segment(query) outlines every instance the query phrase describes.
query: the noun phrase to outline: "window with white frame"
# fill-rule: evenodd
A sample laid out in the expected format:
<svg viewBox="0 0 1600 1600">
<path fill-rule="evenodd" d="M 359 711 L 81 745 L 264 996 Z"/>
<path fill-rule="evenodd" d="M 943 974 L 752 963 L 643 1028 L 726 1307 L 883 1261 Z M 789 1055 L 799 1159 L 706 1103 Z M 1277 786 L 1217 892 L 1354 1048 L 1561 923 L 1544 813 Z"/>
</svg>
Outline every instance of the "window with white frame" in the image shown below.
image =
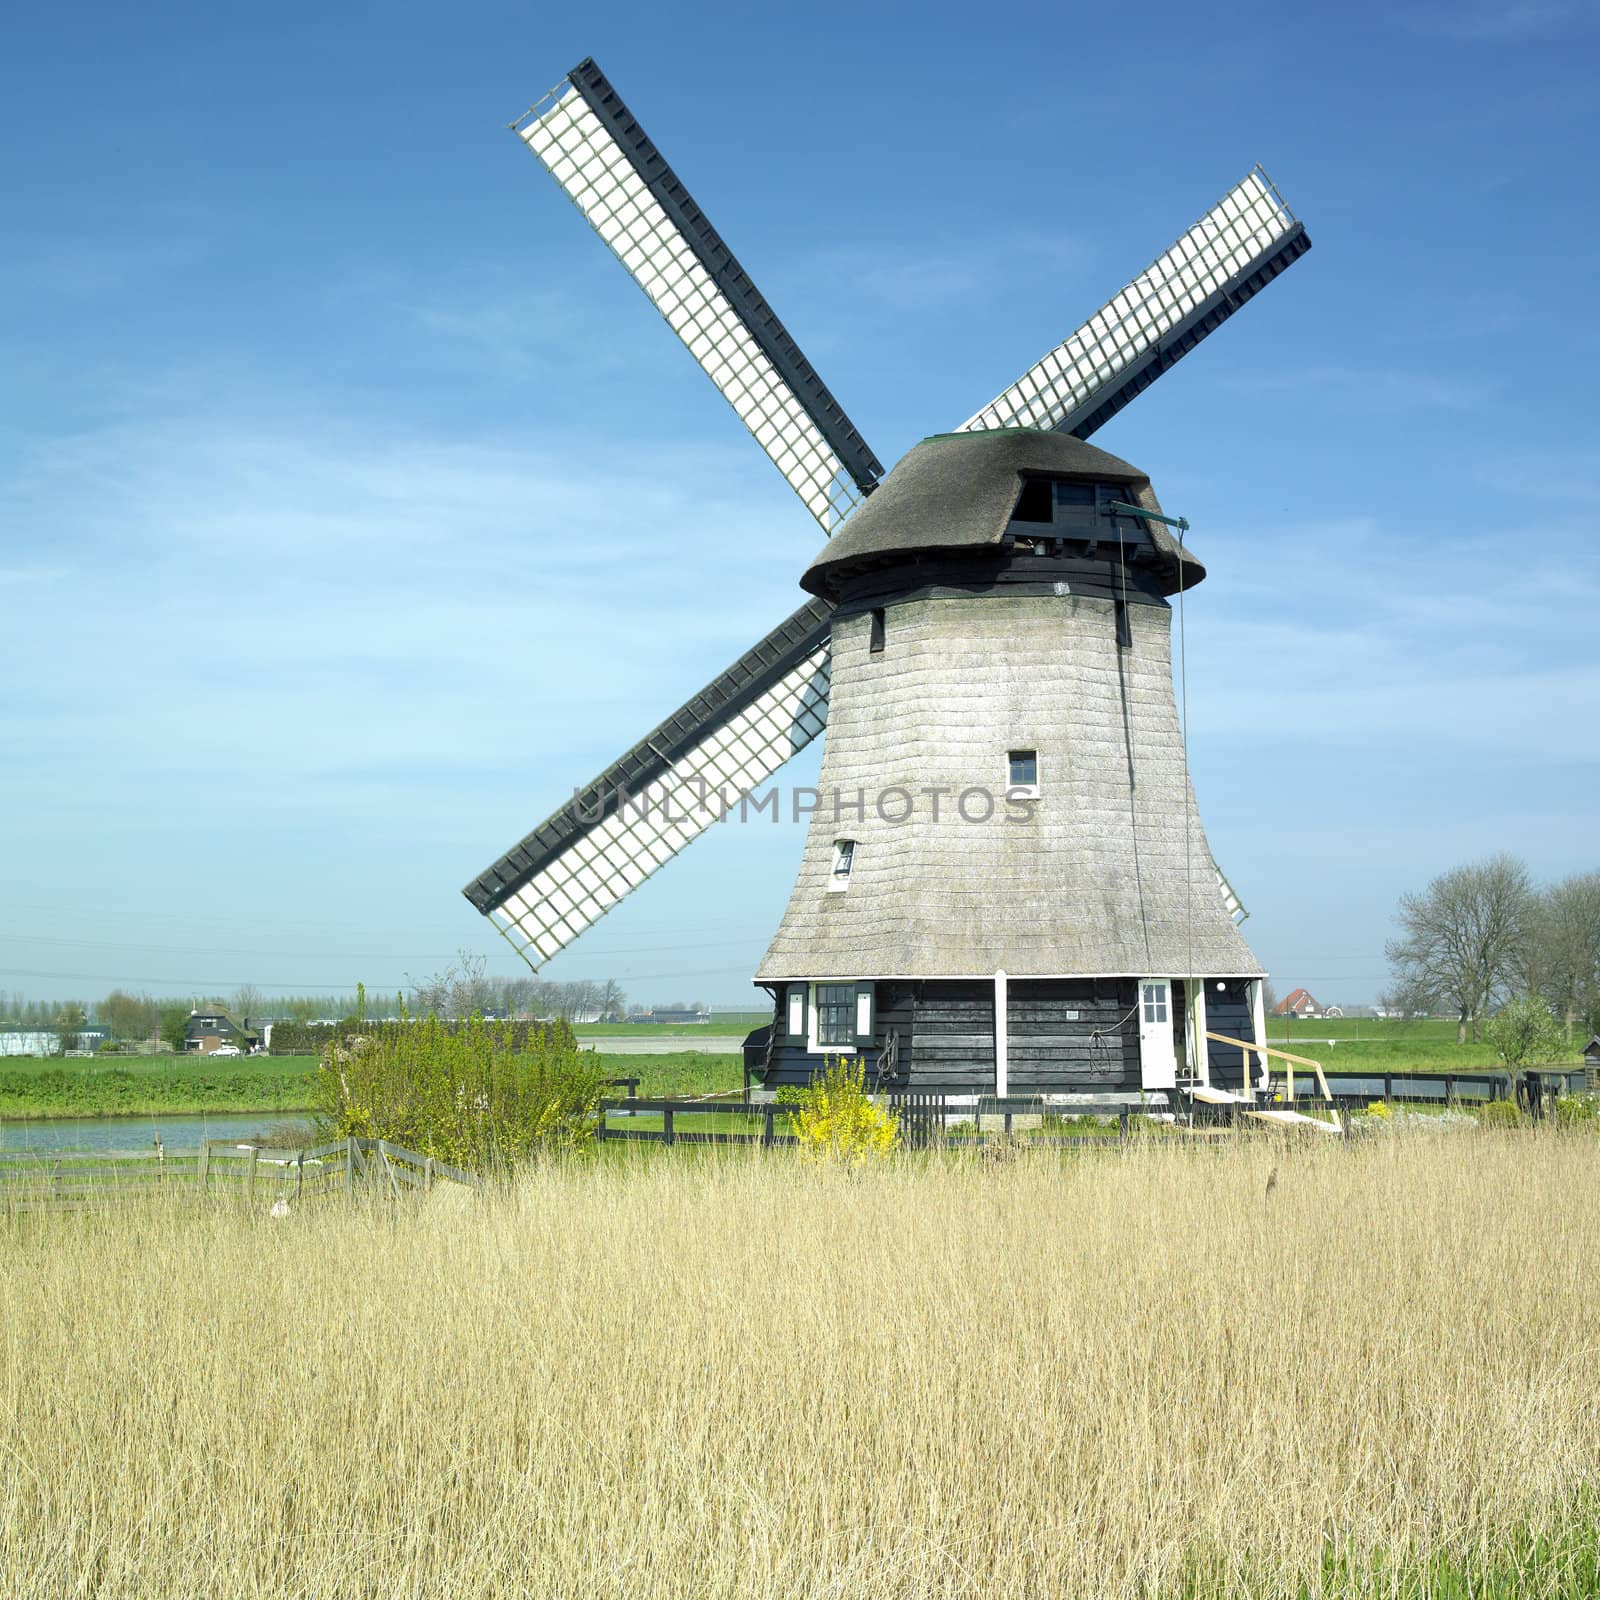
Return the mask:
<svg viewBox="0 0 1600 1600">
<path fill-rule="evenodd" d="M 1010 750 L 1007 757 L 1007 794 L 1009 798 L 1037 798 L 1040 793 L 1040 771 L 1037 751 L 1032 749 Z"/>
<path fill-rule="evenodd" d="M 1142 986 L 1143 992 L 1143 1021 L 1149 1025 L 1168 1022 L 1168 992 L 1167 985 L 1163 983 L 1146 983 Z"/>
<path fill-rule="evenodd" d="M 835 840 L 832 867 L 828 886 L 831 891 L 842 891 L 848 887 L 853 867 L 856 841 L 848 839 Z"/>
<path fill-rule="evenodd" d="M 854 983 L 819 983 L 813 986 L 812 1025 L 812 1048 L 816 1050 L 853 1050 L 855 1041 L 856 989 Z"/>
</svg>

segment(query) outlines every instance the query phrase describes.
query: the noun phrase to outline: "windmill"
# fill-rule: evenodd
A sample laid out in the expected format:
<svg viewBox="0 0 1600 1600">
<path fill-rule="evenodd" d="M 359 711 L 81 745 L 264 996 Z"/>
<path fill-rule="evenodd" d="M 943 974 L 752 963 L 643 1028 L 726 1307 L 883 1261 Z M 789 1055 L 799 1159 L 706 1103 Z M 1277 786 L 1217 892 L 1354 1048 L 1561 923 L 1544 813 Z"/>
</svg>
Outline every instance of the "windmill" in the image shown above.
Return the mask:
<svg viewBox="0 0 1600 1600">
<path fill-rule="evenodd" d="M 769 1083 L 808 1079 L 828 1054 L 861 1054 L 880 1082 L 989 1093 L 1171 1087 L 1182 1077 L 1221 1084 L 1227 1073 L 1205 1042 L 1206 1028 L 1261 1040 L 1261 968 L 1237 928 L 1244 912 L 1214 864 L 1196 811 L 1173 687 L 1169 605 L 1205 576 L 1183 539 L 1188 524 L 1164 516 L 1145 473 L 1085 441 L 1311 246 L 1308 236 L 1258 167 L 1083 325 L 953 432 L 925 439 L 888 473 L 609 82 L 589 59 L 513 125 L 665 318 L 829 537 L 801 581 L 809 600 L 473 881 L 464 892 L 536 970 L 716 822 L 749 802 L 788 759 L 829 728 L 807 843 L 786 915 L 756 975 L 775 1006 L 758 1062 Z"/>
</svg>

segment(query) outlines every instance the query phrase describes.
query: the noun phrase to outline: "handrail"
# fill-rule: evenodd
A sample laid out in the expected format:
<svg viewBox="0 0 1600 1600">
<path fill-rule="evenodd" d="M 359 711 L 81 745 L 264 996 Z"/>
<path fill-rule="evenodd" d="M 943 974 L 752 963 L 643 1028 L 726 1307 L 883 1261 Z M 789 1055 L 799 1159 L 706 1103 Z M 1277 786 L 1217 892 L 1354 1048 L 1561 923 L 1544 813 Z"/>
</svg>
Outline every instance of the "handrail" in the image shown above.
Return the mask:
<svg viewBox="0 0 1600 1600">
<path fill-rule="evenodd" d="M 1264 1057 L 1275 1057 L 1290 1063 L 1287 1075 L 1288 1097 L 1291 1104 L 1295 1101 L 1294 1082 L 1294 1065 L 1310 1067 L 1314 1071 L 1323 1099 L 1336 1110 L 1336 1102 L 1326 1079 L 1322 1066 L 1319 1062 L 1278 1050 L 1273 1047 L 1207 1031 L 1205 1037 L 1209 1040 L 1237 1046 L 1243 1053 L 1245 1091 L 1249 1091 L 1249 1058 L 1252 1050 Z"/>
</svg>

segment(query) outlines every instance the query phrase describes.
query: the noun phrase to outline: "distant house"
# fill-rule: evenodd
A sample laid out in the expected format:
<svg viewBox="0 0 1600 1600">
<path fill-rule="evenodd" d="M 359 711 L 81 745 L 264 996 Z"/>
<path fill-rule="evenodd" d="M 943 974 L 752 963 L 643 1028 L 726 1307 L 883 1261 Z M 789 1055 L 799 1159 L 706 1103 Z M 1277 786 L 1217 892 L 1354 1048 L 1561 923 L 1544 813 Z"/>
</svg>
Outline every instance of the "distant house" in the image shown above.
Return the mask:
<svg viewBox="0 0 1600 1600">
<path fill-rule="evenodd" d="M 30 1025 L 0 1024 L 0 1056 L 51 1056 L 62 1054 L 62 1039 L 59 1031 L 52 1028 L 38 1028 Z M 91 1023 L 75 1030 L 72 1054 L 92 1054 L 110 1038 L 110 1030 L 104 1025 Z"/>
<path fill-rule="evenodd" d="M 1271 1014 L 1276 1017 L 1315 1018 L 1326 1014 L 1323 1009 L 1305 988 L 1296 988 L 1274 1007 Z"/>
<path fill-rule="evenodd" d="M 711 1019 L 710 1012 L 706 1010 L 698 1010 L 686 1007 L 657 1007 L 649 1013 L 647 1020 L 654 1024 L 709 1024 Z"/>
<path fill-rule="evenodd" d="M 183 1048 L 186 1052 L 208 1054 L 225 1045 L 230 1045 L 245 1053 L 255 1048 L 261 1043 L 259 1033 L 248 1028 L 248 1018 L 241 1025 L 223 1008 L 192 1011 L 185 1027 Z"/>
<path fill-rule="evenodd" d="M 1592 1070 L 1600 1070 L 1600 1035 L 1594 1035 L 1583 1048 L 1583 1055 L 1586 1067 Z"/>
</svg>

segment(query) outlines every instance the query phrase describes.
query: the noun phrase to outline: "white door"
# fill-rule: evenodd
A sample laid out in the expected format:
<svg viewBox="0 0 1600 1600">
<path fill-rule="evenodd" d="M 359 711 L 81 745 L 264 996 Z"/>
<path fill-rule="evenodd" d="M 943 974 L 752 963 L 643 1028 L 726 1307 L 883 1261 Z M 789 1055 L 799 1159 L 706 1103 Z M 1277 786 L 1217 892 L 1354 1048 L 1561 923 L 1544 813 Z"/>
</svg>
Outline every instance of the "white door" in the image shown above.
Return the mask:
<svg viewBox="0 0 1600 1600">
<path fill-rule="evenodd" d="M 1145 1089 L 1172 1088 L 1176 1082 L 1176 1057 L 1171 1010 L 1171 983 L 1165 979 L 1143 979 L 1139 984 L 1141 1082 Z"/>
</svg>

